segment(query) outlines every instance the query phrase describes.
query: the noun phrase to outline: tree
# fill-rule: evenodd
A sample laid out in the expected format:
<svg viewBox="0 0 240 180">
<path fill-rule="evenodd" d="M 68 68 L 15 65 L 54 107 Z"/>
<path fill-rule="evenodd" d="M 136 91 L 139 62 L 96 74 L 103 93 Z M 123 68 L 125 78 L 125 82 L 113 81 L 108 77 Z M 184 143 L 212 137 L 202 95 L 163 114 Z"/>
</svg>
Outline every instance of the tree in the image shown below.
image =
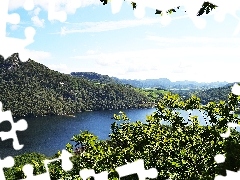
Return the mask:
<svg viewBox="0 0 240 180">
<path fill-rule="evenodd" d="M 231 113 L 235 109 L 240 98 L 230 93 L 227 102 L 222 101 L 218 103 L 210 102 L 205 106 L 201 106 L 199 97 L 193 96 L 184 101 L 178 96 L 170 93 L 165 95 L 156 108 L 156 112 L 147 118 L 147 123 L 138 122 L 132 123 L 128 122 L 128 119 L 124 113 L 117 115 L 113 117 L 120 122 L 116 122 L 111 126 L 112 132 L 108 141 L 99 141 L 94 135 L 87 133 L 83 133 L 72 138 L 76 142 L 84 142 L 87 146 L 86 151 L 79 155 L 74 156 L 73 161 L 75 165 L 75 169 L 92 168 L 98 173 L 106 170 L 110 172 L 109 177 L 111 179 L 117 178 L 118 176 L 114 169 L 119 166 L 126 164 L 126 162 L 132 162 L 140 159 L 144 160 L 146 169 L 154 167 L 158 169 L 158 179 L 166 179 L 170 177 L 172 179 L 213 179 L 217 174 L 226 175 L 226 169 L 234 171 L 238 170 L 240 166 L 240 160 L 238 154 L 240 146 L 238 142 L 240 137 L 240 133 L 233 129 L 230 138 L 224 139 L 219 135 L 227 130 L 227 122 L 233 122 L 238 123 L 239 119 L 236 115 Z M 198 117 L 189 115 L 189 122 L 186 123 L 176 110 L 188 110 L 198 109 L 211 118 L 210 125 L 203 126 L 198 122 Z M 217 164 L 214 160 L 216 154 L 225 154 L 226 158 L 225 162 L 221 164 Z M 125 178 L 128 179 L 136 179 L 138 178 L 134 175 Z M 161 121 L 167 121 L 171 125 L 163 125 Z M 72 147 L 68 145 L 68 151 L 73 152 Z M 76 175 L 77 170 L 71 175 Z"/>
<path fill-rule="evenodd" d="M 218 6 L 207 1 L 205 1 L 200 8 L 197 14 L 195 15 L 199 16 L 203 15 L 205 13 L 207 14 L 217 7 Z M 177 12 L 175 11 L 181 7 L 179 6 L 175 9 L 170 9 L 165 13 L 172 14 L 170 13 Z M 133 8 L 133 10 L 136 9 L 137 5 L 137 3 L 133 2 L 131 4 Z M 104 4 L 102 5 L 106 5 L 106 4 L 111 1 L 105 0 L 99 0 Z M 156 14 L 161 14 L 164 13 L 160 10 L 156 9 L 155 15 Z"/>
<path fill-rule="evenodd" d="M 219 135 L 226 132 L 228 122 L 240 123 L 237 115 L 233 113 L 236 109 L 240 97 L 230 93 L 227 101 L 220 101 L 219 103 L 209 102 L 206 106 L 202 106 L 200 98 L 193 96 L 186 100 L 182 100 L 179 95 L 168 93 L 159 102 L 156 107 L 156 112 L 147 117 L 147 123 L 138 122 L 129 122 L 127 116 L 122 112 L 113 116 L 116 121 L 111 126 L 112 133 L 109 136 L 110 140 L 99 140 L 98 137 L 87 131 L 73 136 L 72 140 L 77 144 L 82 144 L 86 148 L 81 152 L 76 152 L 74 146 L 69 143 L 66 146 L 66 150 L 74 155 L 71 159 L 73 163 L 73 169 L 68 172 L 64 172 L 60 167 L 60 161 L 50 165 L 51 179 L 80 179 L 79 171 L 85 168 L 90 169 L 94 169 L 96 173 L 107 171 L 109 172 L 109 179 L 118 179 L 118 175 L 115 169 L 129 162 L 133 162 L 140 159 L 144 160 L 145 169 L 154 168 L 158 169 L 158 179 L 165 179 L 169 178 L 174 179 L 213 179 L 218 175 L 226 175 L 226 170 L 238 171 L 240 167 L 239 145 L 240 133 L 233 129 L 231 131 L 231 136 L 225 139 Z M 192 116 L 189 111 L 189 118 L 187 122 L 181 117 L 178 110 L 186 110 L 184 111 L 197 109 L 210 117 L 209 124 L 204 126 L 199 123 L 197 116 Z M 21 171 L 22 164 L 21 157 L 18 156 L 14 168 L 6 170 L 7 179 L 16 179 L 23 178 L 23 174 Z M 217 164 L 214 160 L 216 154 L 224 154 L 226 158 L 224 163 Z M 33 164 L 36 169 L 36 174 L 40 174 L 46 172 L 38 162 Z M 138 179 L 135 174 L 120 179 L 128 180 L 133 179 Z M 24 155 L 25 162 L 31 162 L 32 154 L 28 156 Z M 170 125 L 163 125 L 163 121 L 168 122 Z M 61 154 L 58 152 L 55 156 L 56 158 Z M 39 160 L 43 159 L 42 155 Z M 34 162 L 39 161 L 35 159 Z"/>
</svg>

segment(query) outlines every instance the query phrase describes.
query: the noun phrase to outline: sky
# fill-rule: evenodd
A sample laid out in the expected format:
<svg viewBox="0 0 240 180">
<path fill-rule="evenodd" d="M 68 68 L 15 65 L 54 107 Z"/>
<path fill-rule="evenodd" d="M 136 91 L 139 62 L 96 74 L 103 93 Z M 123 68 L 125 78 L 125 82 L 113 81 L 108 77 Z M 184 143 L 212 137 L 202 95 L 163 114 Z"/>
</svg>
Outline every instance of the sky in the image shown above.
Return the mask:
<svg viewBox="0 0 240 180">
<path fill-rule="evenodd" d="M 240 30 L 239 4 L 230 3 L 228 11 L 221 6 L 209 14 L 199 17 L 195 16 L 197 9 L 188 7 L 187 4 L 183 5 L 174 13 L 170 15 L 156 15 L 153 6 L 146 7 L 140 3 L 138 10 L 133 10 L 129 1 L 123 1 L 121 8 L 112 5 L 118 0 L 113 0 L 104 6 L 99 0 L 57 0 L 54 5 L 55 11 L 60 11 L 64 12 L 66 16 L 59 14 L 54 18 L 50 16 L 48 0 L 9 0 L 8 9 L 8 14 L 17 13 L 20 18 L 18 23 L 9 21 L 6 25 L 5 29 L 1 28 L 0 33 L 0 39 L 4 38 L 10 42 L 9 38 L 25 40 L 24 51 L 28 53 L 28 57 L 52 69 L 63 73 L 78 72 L 94 72 L 115 77 L 129 79 L 150 79 L 167 78 L 173 81 L 181 81 L 185 80 L 203 82 L 208 82 L 223 81 L 232 82 L 239 81 L 238 72 L 240 65 L 239 55 L 240 45 Z M 6 38 L 2 36 L 1 31 L 5 30 Z M 26 3 L 33 2 L 32 6 L 27 7 Z M 24 34 L 26 27 L 30 27 L 26 34 Z M 8 46 L 6 45 L 6 49 L 15 50 Z M 0 28 L 3 25 L 0 21 Z M 163 8 L 168 8 L 171 6 L 167 6 Z"/>
</svg>

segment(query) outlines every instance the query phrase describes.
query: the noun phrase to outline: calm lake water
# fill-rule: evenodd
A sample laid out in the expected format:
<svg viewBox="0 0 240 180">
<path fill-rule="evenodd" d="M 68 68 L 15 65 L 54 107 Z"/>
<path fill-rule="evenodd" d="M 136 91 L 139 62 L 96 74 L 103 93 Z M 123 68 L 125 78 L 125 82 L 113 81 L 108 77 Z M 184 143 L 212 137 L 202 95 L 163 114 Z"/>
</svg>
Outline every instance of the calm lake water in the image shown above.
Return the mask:
<svg viewBox="0 0 240 180">
<path fill-rule="evenodd" d="M 117 115 L 120 110 L 107 110 L 105 111 L 83 112 L 74 115 L 76 117 L 58 116 L 39 117 L 31 118 L 25 118 L 28 123 L 28 129 L 24 131 L 17 132 L 18 137 L 20 144 L 24 144 L 23 149 L 17 151 L 13 149 L 12 144 L 12 139 L 4 141 L 0 141 L 0 157 L 2 158 L 10 155 L 13 156 L 25 153 L 26 152 L 38 152 L 44 154 L 48 156 L 52 156 L 59 150 L 65 149 L 65 145 L 69 142 L 73 135 L 79 134 L 80 130 L 87 130 L 96 135 L 101 139 L 107 139 L 110 132 L 111 124 L 115 121 L 111 118 L 115 112 Z M 130 121 L 134 122 L 138 120 L 145 122 L 146 118 L 146 115 L 150 115 L 157 110 L 154 108 L 152 109 L 140 109 L 124 110 L 124 111 L 130 119 Z M 208 122 L 209 118 L 201 113 L 199 110 L 191 111 L 192 115 L 198 115 L 201 124 L 204 125 Z M 9 131 L 11 127 L 10 123 L 0 123 L 0 131 Z M 179 111 L 182 117 L 187 121 L 188 116 L 188 112 L 184 111 Z"/>
<path fill-rule="evenodd" d="M 69 142 L 73 135 L 78 134 L 82 131 L 87 130 L 96 135 L 101 139 L 107 139 L 110 132 L 111 124 L 116 120 L 112 119 L 114 113 L 119 113 L 120 110 L 107 110 L 105 111 L 97 111 L 83 112 L 75 114 L 75 117 L 61 116 L 50 116 L 30 118 L 24 118 L 28 123 L 28 129 L 24 131 L 18 131 L 17 133 L 20 144 L 22 144 L 25 146 L 20 150 L 14 150 L 12 146 L 12 139 L 3 141 L 2 142 L 0 138 L 0 157 L 2 158 L 10 155 L 13 156 L 27 152 L 37 152 L 42 153 L 48 156 L 52 156 L 59 150 L 65 149 L 65 145 Z M 123 110 L 132 121 L 136 121 L 138 120 L 145 121 L 146 115 L 150 115 L 151 113 L 155 111 L 155 107 L 154 109 L 141 109 Z M 9 131 L 11 127 L 10 123 L 5 122 L 0 124 L 0 131 Z"/>
</svg>

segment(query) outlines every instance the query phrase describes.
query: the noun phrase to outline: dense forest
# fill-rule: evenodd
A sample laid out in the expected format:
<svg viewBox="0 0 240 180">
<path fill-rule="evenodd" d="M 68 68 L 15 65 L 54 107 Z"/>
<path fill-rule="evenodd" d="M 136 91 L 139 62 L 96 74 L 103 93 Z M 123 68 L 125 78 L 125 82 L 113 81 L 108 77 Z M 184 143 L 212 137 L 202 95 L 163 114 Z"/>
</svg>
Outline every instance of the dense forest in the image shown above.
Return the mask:
<svg viewBox="0 0 240 180">
<path fill-rule="evenodd" d="M 167 92 L 171 92 L 175 94 L 179 94 L 183 99 L 188 99 L 194 94 L 201 98 L 201 103 L 205 105 L 209 102 L 213 101 L 214 102 L 218 102 L 221 100 L 227 100 L 227 96 L 231 91 L 231 87 L 233 83 L 220 82 L 206 83 L 199 83 L 192 81 L 182 81 L 172 82 L 166 78 L 142 80 L 129 80 L 119 79 L 114 77 L 110 77 L 107 75 L 103 75 L 93 72 L 73 72 L 70 74 L 74 77 L 85 78 L 96 83 L 115 84 L 113 83 L 124 84 L 129 85 L 135 87 L 139 92 L 146 95 L 154 101 L 155 99 L 155 102 L 159 101 L 162 96 Z M 184 87 L 190 88 L 185 90 Z M 147 87 L 153 87 L 151 88 L 145 88 Z M 157 86 L 159 88 L 153 88 Z M 209 88 L 214 87 L 216 88 Z M 177 89 L 170 89 L 175 88 Z"/>
<path fill-rule="evenodd" d="M 107 84 L 112 83 L 119 83 L 112 78 L 107 75 L 103 75 L 93 72 L 73 72 L 69 74 L 74 77 L 84 78 L 92 81 L 96 83 L 103 83 Z"/>
<path fill-rule="evenodd" d="M 0 100 L 4 105 L 4 110 L 8 110 L 10 109 L 15 117 L 28 116 L 57 115 L 73 113 L 82 111 L 93 110 L 118 109 L 154 107 L 154 101 L 145 94 L 140 92 L 135 88 L 129 85 L 126 85 L 114 83 L 109 84 L 103 83 L 97 83 L 84 78 L 75 77 L 57 72 L 50 69 L 45 66 L 30 59 L 23 63 L 19 58 L 17 53 L 16 53 L 6 59 L 0 56 Z"/>
<path fill-rule="evenodd" d="M 209 102 L 219 102 L 222 100 L 226 101 L 228 97 L 228 95 L 231 91 L 231 86 L 232 88 L 233 83 L 230 83 L 222 87 L 206 89 L 207 90 L 171 90 L 172 93 L 176 93 L 180 95 L 182 98 L 187 99 L 192 95 L 194 94 L 198 96 L 201 100 L 201 102 L 204 106 L 205 105 Z"/>
<path fill-rule="evenodd" d="M 33 153 L 28 153 L 14 157 L 15 163 L 13 167 L 4 169 L 6 179 L 21 179 L 26 178 L 22 170 L 24 165 L 31 164 L 34 168 L 34 175 L 40 175 L 44 173 L 47 167 L 52 180 L 61 179 L 70 179 L 79 180 L 84 179 L 81 171 L 85 169 L 93 169 L 97 174 L 104 172 L 106 176 L 98 177 L 93 178 L 106 180 L 106 179 L 115 180 L 119 179 L 124 180 L 138 180 L 137 171 L 124 177 L 120 176 L 116 168 L 129 163 L 134 163 L 138 160 L 142 160 L 144 164 L 142 171 L 146 169 L 156 168 L 157 172 L 155 178 L 161 180 L 169 179 L 178 180 L 193 180 L 197 179 L 204 180 L 212 180 L 217 176 L 226 176 L 226 170 L 230 170 L 232 175 L 239 170 L 240 164 L 240 158 L 239 153 L 240 147 L 239 143 L 240 133 L 233 129 L 231 131 L 231 136 L 227 138 L 222 138 L 220 134 L 226 132 L 228 122 L 239 123 L 240 119 L 230 112 L 235 110 L 240 97 L 230 93 L 228 96 L 228 107 L 226 102 L 214 103 L 209 103 L 205 106 L 202 106 L 198 97 L 192 96 L 186 100 L 182 100 L 180 96 L 167 93 L 159 102 L 154 113 L 146 118 L 146 123 L 140 122 L 129 122 L 127 115 L 122 112 L 112 116 L 116 121 L 111 126 L 110 140 L 99 140 L 97 136 L 87 131 L 74 135 L 71 140 L 75 143 L 70 143 L 66 144 L 66 150 L 74 156 L 70 158 L 73 165 L 71 170 L 66 171 L 61 168 L 61 161 L 52 162 L 48 167 L 43 165 L 43 160 L 60 157 L 61 153 L 59 150 L 53 157 L 47 157 L 41 154 Z M 189 112 L 189 123 L 186 123 L 183 117 L 176 113 L 177 109 L 187 110 L 198 109 L 206 112 L 206 116 L 211 117 L 210 125 L 201 126 L 197 116 L 193 116 Z M 223 154 L 226 160 L 222 162 L 218 162 L 213 158 L 219 154 Z M 169 126 L 161 124 L 161 120 L 168 122 Z M 89 176 L 88 180 L 94 180 Z"/>
<path fill-rule="evenodd" d="M 98 174 L 105 171 L 108 176 L 104 179 L 116 180 L 121 178 L 121 180 L 135 180 L 140 179 L 134 171 L 130 176 L 121 177 L 116 168 L 120 166 L 133 163 L 139 160 L 144 160 L 144 165 L 143 169 L 135 169 L 143 173 L 145 169 L 156 168 L 158 173 L 156 179 L 163 180 L 167 179 L 180 180 L 193 180 L 198 179 L 202 180 L 223 179 L 239 179 L 240 157 L 239 151 L 240 147 L 239 141 L 240 137 L 240 133 L 234 129 L 231 129 L 230 137 L 226 136 L 226 132 L 229 122 L 240 124 L 240 120 L 237 115 L 233 113 L 237 108 L 240 97 L 228 92 L 231 91 L 230 84 L 224 87 L 202 91 L 181 91 L 183 99 L 178 95 L 166 93 L 157 104 L 156 108 L 156 112 L 146 118 L 146 124 L 138 121 L 130 123 L 127 117 L 124 113 L 112 115 L 116 121 L 111 126 L 110 140 L 99 140 L 97 136 L 88 131 L 77 134 L 72 137 L 71 141 L 75 142 L 76 146 L 69 143 L 66 146 L 66 150 L 74 156 L 70 158 L 73 165 L 72 169 L 68 171 L 64 171 L 60 161 L 56 161 L 44 167 L 43 160 L 55 158 L 60 156 L 62 152 L 58 151 L 54 157 L 47 157 L 43 155 L 35 153 L 24 154 L 19 156 L 14 157 L 14 166 L 10 168 L 4 168 L 4 174 L 7 180 L 14 179 L 21 179 L 26 178 L 22 170 L 24 165 L 29 163 L 34 167 L 33 171 L 33 175 L 41 175 L 46 172 L 46 167 L 52 179 L 69 179 L 80 180 L 84 178 L 80 174 L 83 169 L 92 169 Z M 31 60 L 25 63 L 20 62 L 16 54 L 6 60 L 0 57 L 1 91 L 4 95 L 1 95 L 1 102 L 6 97 L 4 104 L 5 108 L 8 100 L 10 102 L 19 96 L 19 100 L 8 105 L 11 111 L 16 103 L 20 103 L 24 100 L 32 105 L 43 98 L 42 103 L 48 103 L 52 105 L 53 99 L 58 103 L 67 103 L 63 105 L 70 108 L 74 101 L 81 103 L 78 98 L 88 96 L 93 99 L 94 105 L 96 104 L 93 93 L 90 96 L 91 89 L 96 87 L 101 90 L 109 86 L 105 84 L 91 81 L 81 78 L 74 78 L 51 70 Z M 193 116 L 189 112 L 189 123 L 185 123 L 183 118 L 175 110 L 186 110 L 198 109 L 211 118 L 210 125 L 201 126 L 197 116 Z M 119 88 L 125 89 L 129 88 L 139 97 L 145 98 L 149 100 L 149 96 L 154 97 L 158 91 L 154 90 L 144 91 L 128 86 L 117 85 L 113 92 Z M 207 14 L 217 6 L 205 1 L 197 15 Z M 161 123 L 162 120 L 171 123 L 167 127 Z M 222 155 L 222 159 L 217 161 L 215 155 Z M 194 93 L 202 97 L 203 99 L 190 95 Z M 103 4 L 107 4 L 108 0 L 100 0 Z M 122 101 L 121 97 L 114 102 L 118 105 L 118 100 Z M 171 9 L 167 12 L 175 12 L 175 9 Z M 156 15 L 162 12 L 156 9 Z M 85 96 L 79 96 L 83 90 Z M 206 103 L 212 99 L 217 103 L 210 102 Z M 226 99 L 226 101 L 217 102 L 221 99 Z M 132 3 L 133 7 L 136 8 L 136 3 Z M 117 92 L 122 96 L 123 92 Z M 101 179 L 99 176 L 94 179 Z M 72 96 L 76 92 L 80 93 Z M 207 105 L 202 107 L 202 103 Z M 88 104 L 83 104 L 88 108 Z M 111 86 L 115 87 L 114 82 Z M 40 108 L 45 106 L 41 104 Z M 25 105 L 21 111 L 24 111 Z M 35 179 L 41 178 L 36 176 Z M 22 107 L 18 104 L 17 107 Z M 229 176 L 235 176 L 235 178 Z"/>
<path fill-rule="evenodd" d="M 150 98 L 151 102 L 153 102 L 157 103 L 164 95 L 165 94 L 169 92 L 169 91 L 163 88 L 157 87 L 159 88 L 140 88 L 137 86 L 126 84 L 119 79 L 114 77 L 110 77 L 107 75 L 103 75 L 93 72 L 72 72 L 70 75 L 75 77 L 84 78 L 95 83 L 101 84 L 119 84 L 126 85 L 133 88 L 134 87 L 137 92 L 141 94 Z"/>
<path fill-rule="evenodd" d="M 77 112 L 93 110 L 118 109 L 139 108 L 146 108 L 153 107 L 156 102 L 160 100 L 167 91 L 162 88 L 158 88 L 144 89 L 131 86 L 133 85 L 126 84 L 108 76 L 95 73 L 83 73 L 79 72 L 71 73 L 70 75 L 57 72 L 50 69 L 45 66 L 30 59 L 23 63 L 19 58 L 17 53 L 16 53 L 6 59 L 0 56 L 0 88 L 1 92 L 0 96 L 0 100 L 4 105 L 4 110 L 10 109 L 13 113 L 14 117 L 29 116 L 56 115 L 69 114 Z M 185 90 L 171 91 L 180 94 L 181 97 L 185 98 L 189 98 L 191 94 L 195 94 L 201 98 L 201 103 L 205 104 L 210 101 L 226 100 L 227 96 L 230 91 L 230 84 L 226 85 L 226 86 L 204 90 L 193 90 L 183 91 Z"/>
</svg>

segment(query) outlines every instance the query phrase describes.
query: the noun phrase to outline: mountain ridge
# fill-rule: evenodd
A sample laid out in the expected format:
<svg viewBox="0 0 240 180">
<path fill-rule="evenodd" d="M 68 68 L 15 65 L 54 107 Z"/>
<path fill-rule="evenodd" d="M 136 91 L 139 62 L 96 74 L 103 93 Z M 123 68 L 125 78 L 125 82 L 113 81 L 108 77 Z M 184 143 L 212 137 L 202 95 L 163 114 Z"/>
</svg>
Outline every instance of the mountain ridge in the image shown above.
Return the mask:
<svg viewBox="0 0 240 180">
<path fill-rule="evenodd" d="M 13 55 L 5 59 L 0 54 L 0 100 L 3 104 L 3 110 L 9 110 L 9 108 L 15 117 L 33 116 L 54 115 L 61 115 L 90 110 L 91 111 L 97 110 L 118 109 L 141 108 L 149 108 L 154 106 L 154 102 L 148 97 L 142 93 L 140 93 L 133 87 L 126 85 L 113 83 L 109 84 L 96 83 L 83 78 L 78 78 L 52 70 L 45 66 L 30 59 L 24 63 L 18 58 L 18 53 L 14 53 Z"/>
<path fill-rule="evenodd" d="M 102 75 L 95 72 L 72 72 L 71 75 L 77 77 L 83 77 L 97 82 L 98 81 L 107 83 L 108 82 L 114 82 L 124 84 L 128 84 L 135 87 L 140 88 L 153 88 L 172 89 L 204 89 L 215 88 L 223 86 L 229 84 L 229 83 L 225 81 L 223 82 L 218 82 L 220 81 L 210 83 L 204 82 L 188 81 L 188 80 L 172 82 L 168 78 L 148 79 L 143 80 L 131 79 L 120 79 L 116 77 L 111 77 L 107 75 Z"/>
</svg>

